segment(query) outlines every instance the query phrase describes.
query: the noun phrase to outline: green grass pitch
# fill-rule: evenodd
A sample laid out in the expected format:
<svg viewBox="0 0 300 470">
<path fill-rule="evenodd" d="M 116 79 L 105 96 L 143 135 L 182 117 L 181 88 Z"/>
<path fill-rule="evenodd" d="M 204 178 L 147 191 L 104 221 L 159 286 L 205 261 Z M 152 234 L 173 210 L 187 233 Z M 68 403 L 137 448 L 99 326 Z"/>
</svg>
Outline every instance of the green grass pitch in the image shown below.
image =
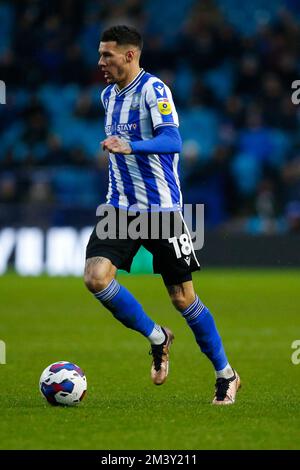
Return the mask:
<svg viewBox="0 0 300 470">
<path fill-rule="evenodd" d="M 0 366 L 0 449 L 7 449 L 294 449 L 300 448 L 300 365 L 293 365 L 291 360 L 293 340 L 300 339 L 300 318 L 299 271 L 206 270 L 194 276 L 194 283 L 200 297 L 210 308 L 215 318 L 230 360 L 241 376 L 242 386 L 234 406 L 214 407 L 210 404 L 214 386 L 214 375 L 209 362 L 200 352 L 191 332 L 180 315 L 171 305 L 162 282 L 158 276 L 119 276 L 120 281 L 132 291 L 156 321 L 171 328 L 176 335 L 171 351 L 170 374 L 165 385 L 156 388 L 151 382 L 149 344 L 143 337 L 119 324 L 85 289 L 81 280 L 76 278 L 19 278 L 12 273 L 0 279 L 1 306 L 0 337 L 6 344 L 7 363 Z M 51 363 L 60 360 L 65 360 L 77 363 L 87 372 L 88 392 L 83 402 L 76 408 L 50 407 L 39 393 L 38 382 L 42 370 Z"/>
</svg>

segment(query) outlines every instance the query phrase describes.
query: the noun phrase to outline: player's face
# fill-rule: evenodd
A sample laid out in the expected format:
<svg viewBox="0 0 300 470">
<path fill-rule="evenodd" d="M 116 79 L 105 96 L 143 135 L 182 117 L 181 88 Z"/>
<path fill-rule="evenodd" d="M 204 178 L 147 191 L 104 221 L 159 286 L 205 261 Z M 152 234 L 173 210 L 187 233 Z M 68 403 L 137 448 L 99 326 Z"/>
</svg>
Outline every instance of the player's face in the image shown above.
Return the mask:
<svg viewBox="0 0 300 470">
<path fill-rule="evenodd" d="M 118 45 L 115 41 L 109 41 L 107 42 L 100 42 L 99 52 L 100 54 L 100 58 L 98 64 L 104 73 L 104 78 L 108 84 L 115 83 L 119 83 L 125 80 L 127 75 L 130 62 L 128 62 L 128 51 L 126 47 Z"/>
</svg>

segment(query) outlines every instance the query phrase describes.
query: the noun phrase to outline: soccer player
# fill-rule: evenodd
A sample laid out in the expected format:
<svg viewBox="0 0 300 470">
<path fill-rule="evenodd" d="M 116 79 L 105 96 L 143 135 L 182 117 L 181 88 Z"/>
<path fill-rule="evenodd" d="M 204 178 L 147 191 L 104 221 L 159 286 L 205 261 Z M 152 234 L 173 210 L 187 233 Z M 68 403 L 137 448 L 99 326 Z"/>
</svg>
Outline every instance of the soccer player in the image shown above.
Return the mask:
<svg viewBox="0 0 300 470">
<path fill-rule="evenodd" d="M 160 79 L 143 70 L 139 64 L 142 48 L 142 37 L 134 28 L 121 25 L 111 27 L 103 33 L 99 49 L 100 57 L 99 64 L 108 85 L 101 94 L 101 100 L 105 110 L 105 129 L 106 137 L 101 146 L 109 152 L 109 185 L 106 203 L 114 208 L 118 214 L 126 212 L 130 221 L 136 217 L 128 210 L 132 206 L 149 215 L 154 206 L 162 214 L 169 210 L 172 229 L 175 221 L 182 217 L 182 200 L 178 172 L 179 153 L 181 149 L 181 139 L 178 129 L 178 118 L 170 90 Z M 132 239 L 120 236 L 125 227 L 117 225 L 117 237 L 105 239 L 97 237 L 97 224 L 90 238 L 86 252 L 85 281 L 87 287 L 101 304 L 113 313 L 115 318 L 126 326 L 140 333 L 150 341 L 152 354 L 151 377 L 154 384 L 159 385 L 164 383 L 168 374 L 169 352 L 174 336 L 170 329 L 161 326 L 154 321 L 130 292 L 115 279 L 118 268 L 130 271 L 131 263 L 140 246 L 145 246 L 153 255 L 154 273 L 160 273 L 173 304 L 189 325 L 201 350 L 212 363 L 216 374 L 215 393 L 212 404 L 225 405 L 234 403 L 237 391 L 240 386 L 240 379 L 236 371 L 230 366 L 213 318 L 209 310 L 201 301 L 194 290 L 191 273 L 200 268 L 186 224 L 182 221 L 182 233 L 166 239 L 160 232 L 159 238 Z"/>
</svg>

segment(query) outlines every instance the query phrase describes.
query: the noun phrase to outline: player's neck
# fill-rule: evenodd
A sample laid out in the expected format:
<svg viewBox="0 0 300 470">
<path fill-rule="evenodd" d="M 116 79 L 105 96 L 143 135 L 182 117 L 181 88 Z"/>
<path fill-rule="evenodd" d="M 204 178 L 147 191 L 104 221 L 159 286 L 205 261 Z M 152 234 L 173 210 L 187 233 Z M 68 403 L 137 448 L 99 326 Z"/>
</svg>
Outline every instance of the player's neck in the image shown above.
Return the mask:
<svg viewBox="0 0 300 470">
<path fill-rule="evenodd" d="M 129 85 L 137 76 L 140 72 L 141 71 L 141 67 L 138 65 L 133 69 L 132 69 L 126 78 L 122 81 L 117 83 L 119 90 L 121 90 Z"/>
</svg>

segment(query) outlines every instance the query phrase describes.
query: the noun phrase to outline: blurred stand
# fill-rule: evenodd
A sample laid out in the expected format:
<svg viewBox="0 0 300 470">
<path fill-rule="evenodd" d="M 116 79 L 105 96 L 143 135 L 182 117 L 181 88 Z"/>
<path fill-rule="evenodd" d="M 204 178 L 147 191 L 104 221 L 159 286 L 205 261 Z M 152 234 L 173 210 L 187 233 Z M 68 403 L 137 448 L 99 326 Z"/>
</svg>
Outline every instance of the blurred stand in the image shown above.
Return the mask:
<svg viewBox="0 0 300 470">
<path fill-rule="evenodd" d="M 300 105 L 292 104 L 292 82 L 299 78 L 300 10 L 298 1 L 286 0 L 268 2 L 257 0 L 241 5 L 238 0 L 178 0 L 162 8 L 159 0 L 85 1 L 73 0 L 59 1 L 25 0 L 21 2 L 2 1 L 0 5 L 0 79 L 5 81 L 7 88 L 7 105 L 0 105 L 0 227 L 38 226 L 44 229 L 54 226 L 81 227 L 94 224 L 96 207 L 106 199 L 108 158 L 100 150 L 99 145 L 104 136 L 103 125 L 104 112 L 100 103 L 100 94 L 105 85 L 98 67 L 98 45 L 101 31 L 114 23 L 128 23 L 140 28 L 144 36 L 143 67 L 161 78 L 171 87 L 180 118 L 180 129 L 184 144 L 181 159 L 181 177 L 185 203 L 205 203 L 205 229 L 216 234 L 274 235 L 299 234 L 300 218 L 300 138 L 299 125 Z"/>
</svg>

